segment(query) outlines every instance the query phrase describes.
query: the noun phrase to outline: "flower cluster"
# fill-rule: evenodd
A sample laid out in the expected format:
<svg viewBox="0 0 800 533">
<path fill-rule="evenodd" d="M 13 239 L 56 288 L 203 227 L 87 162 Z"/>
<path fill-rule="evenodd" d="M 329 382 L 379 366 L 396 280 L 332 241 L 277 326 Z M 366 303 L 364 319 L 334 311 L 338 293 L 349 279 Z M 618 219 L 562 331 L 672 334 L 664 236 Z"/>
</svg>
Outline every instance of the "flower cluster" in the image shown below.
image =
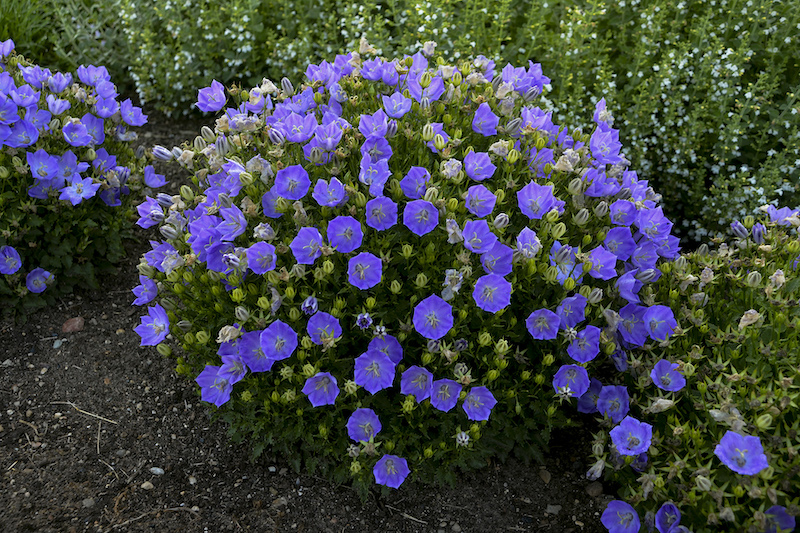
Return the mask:
<svg viewBox="0 0 800 533">
<path fill-rule="evenodd" d="M 99 247 L 90 241 L 100 237 L 108 243 L 116 243 L 121 222 L 107 222 L 112 216 L 107 208 L 128 205 L 131 187 L 140 188 L 141 159 L 135 157 L 129 143 L 137 138 L 132 128 L 146 124 L 146 117 L 128 98 L 122 101 L 105 67 L 81 66 L 76 74 L 55 72 L 31 63 L 14 52 L 14 42 L 10 40 L 0 43 L 0 199 L 4 216 L 0 226 L 0 251 L 3 261 L 0 271 L 7 279 L 0 281 L 0 293 L 22 298 L 27 293 L 41 293 L 57 279 L 62 291 L 69 291 L 81 273 L 74 273 L 72 256 L 102 264 L 104 254 L 112 260 L 118 252 L 105 245 Z M 153 167 L 146 167 L 144 181 L 155 181 Z M 92 283 L 93 271 L 84 267 L 87 283 Z M 18 272 L 27 272 L 24 286 L 20 282 Z"/>
<path fill-rule="evenodd" d="M 441 475 L 447 461 L 466 467 L 468 454 L 495 454 L 481 437 L 510 433 L 531 416 L 544 429 L 564 422 L 557 404 L 573 396 L 581 409 L 601 410 L 623 430 L 639 422 L 628 416 L 629 396 L 625 387 L 592 387 L 597 401 L 584 398 L 592 381 L 586 367 L 602 353 L 624 361 L 646 347 L 668 341 L 678 325 L 670 307 L 652 303 L 650 285 L 661 277 L 660 265 L 678 256 L 678 243 L 652 189 L 630 169 L 603 101 L 594 112 L 594 133 L 569 132 L 536 103 L 548 79 L 537 65 L 499 67 L 484 57 L 455 65 L 429 60 L 426 51 L 393 60 L 361 52 L 307 67 L 306 82 L 297 89 L 286 77 L 278 85 L 267 79 L 253 89 L 226 89 L 217 81 L 198 91 L 197 108 L 219 113 L 214 130 L 206 127 L 177 161 L 193 171 L 196 188 L 183 187 L 180 197 L 147 199 L 139 208 L 140 226 L 158 228 L 160 235 L 140 264 L 141 285 L 134 290 L 137 305 L 152 304 L 138 329 L 144 343 L 169 354 L 165 340 L 170 332 L 183 348 L 178 370 L 196 376 L 203 398 L 224 410 L 258 412 L 274 422 L 258 439 L 298 439 L 298 426 L 318 436 L 300 446 L 308 455 L 348 457 L 333 469 L 364 483 L 370 466 L 376 483 L 397 487 L 411 471 L 423 479 L 426 470 Z M 647 449 L 647 437 L 638 433 L 626 450 Z M 678 379 L 660 366 L 665 386 L 674 388 Z M 243 419 L 235 431 L 243 431 L 256 421 Z M 519 444 L 531 444 L 520 432 Z"/>
</svg>

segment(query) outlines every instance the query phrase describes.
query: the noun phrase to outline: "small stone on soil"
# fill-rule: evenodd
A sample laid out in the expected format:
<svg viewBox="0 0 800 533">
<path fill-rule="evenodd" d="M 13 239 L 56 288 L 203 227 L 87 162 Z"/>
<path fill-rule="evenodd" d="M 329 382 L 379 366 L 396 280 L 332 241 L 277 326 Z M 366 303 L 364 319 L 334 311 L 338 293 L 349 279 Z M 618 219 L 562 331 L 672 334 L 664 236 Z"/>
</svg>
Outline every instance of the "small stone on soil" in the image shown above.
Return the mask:
<svg viewBox="0 0 800 533">
<path fill-rule="evenodd" d="M 90 508 L 94 506 L 95 502 L 93 498 L 87 498 L 82 501 L 83 508 Z"/>
<path fill-rule="evenodd" d="M 145 490 L 151 490 L 155 487 L 154 486 L 150 481 L 144 481 L 146 482 L 142 483 L 141 488 Z"/>
<path fill-rule="evenodd" d="M 546 470 L 541 470 L 539 471 L 539 475 L 542 480 L 545 484 L 549 484 L 549 483 L 551 479 L 551 474 Z"/>
<path fill-rule="evenodd" d="M 157 467 L 152 467 L 150 470 L 150 472 L 154 475 L 162 475 L 166 472 L 161 468 Z"/>
<path fill-rule="evenodd" d="M 561 510 L 562 510 L 562 506 L 560 505 L 556 505 L 548 504 L 546 508 L 546 513 L 554 515 L 558 515 Z"/>
<path fill-rule="evenodd" d="M 78 316 L 69 319 L 63 323 L 62 328 L 62 333 L 68 333 L 79 332 L 83 330 L 85 322 L 82 317 Z"/>
<path fill-rule="evenodd" d="M 589 496 L 594 498 L 600 496 L 603 492 L 603 488 L 601 482 L 595 481 L 586 486 L 586 492 Z"/>
</svg>

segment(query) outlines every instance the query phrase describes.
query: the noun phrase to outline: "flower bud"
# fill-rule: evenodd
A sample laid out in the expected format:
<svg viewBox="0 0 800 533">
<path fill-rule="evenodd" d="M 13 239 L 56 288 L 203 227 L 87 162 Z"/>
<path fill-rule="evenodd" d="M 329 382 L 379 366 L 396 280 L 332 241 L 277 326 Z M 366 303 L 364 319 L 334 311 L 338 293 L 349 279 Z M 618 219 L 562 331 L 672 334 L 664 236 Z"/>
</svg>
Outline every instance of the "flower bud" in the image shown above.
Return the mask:
<svg viewBox="0 0 800 533">
<path fill-rule="evenodd" d="M 395 120 L 389 120 L 387 128 L 387 132 L 385 136 L 387 139 L 390 138 L 394 137 L 397 133 L 398 129 L 397 121 Z"/>
<path fill-rule="evenodd" d="M 434 137 L 434 132 L 433 127 L 431 124 L 427 124 L 423 127 L 422 132 L 422 137 L 423 141 L 427 142 L 431 141 Z"/>
<path fill-rule="evenodd" d="M 566 226 L 562 221 L 552 226 L 551 231 L 551 236 L 556 240 L 560 239 L 566 232 Z"/>
<path fill-rule="evenodd" d="M 299 320 L 301 318 L 301 314 L 300 310 L 295 307 L 291 307 L 289 311 L 289 316 L 290 320 L 295 321 Z"/>
<path fill-rule="evenodd" d="M 436 187 L 432 187 L 427 189 L 423 198 L 426 201 L 433 203 L 439 198 L 439 192 Z"/>
<path fill-rule="evenodd" d="M 760 272 L 756 271 L 752 271 L 747 274 L 745 282 L 748 286 L 752 287 L 756 287 L 760 284 L 762 280 L 762 276 Z"/>
<path fill-rule="evenodd" d="M 168 161 L 172 160 L 174 156 L 172 152 L 166 148 L 160 145 L 155 145 L 152 149 L 152 153 L 153 157 L 162 161 Z"/>
<path fill-rule="evenodd" d="M 235 316 L 239 322 L 243 323 L 247 321 L 250 317 L 250 313 L 245 307 L 241 306 L 237 306 L 235 310 Z"/>
<path fill-rule="evenodd" d="M 426 287 L 429 281 L 427 276 L 423 273 L 419 273 L 416 277 L 415 281 L 415 285 L 420 289 Z"/>
<path fill-rule="evenodd" d="M 496 380 L 499 376 L 499 371 L 495 369 L 491 369 L 487 374 L 487 378 L 489 382 Z"/>
<path fill-rule="evenodd" d="M 439 151 L 443 150 L 445 148 L 446 144 L 444 137 L 440 134 L 436 134 L 434 137 L 434 147 Z"/>
<path fill-rule="evenodd" d="M 566 291 L 571 291 L 575 288 L 576 284 L 576 280 L 571 277 L 569 277 L 564 281 L 563 286 Z"/>
<path fill-rule="evenodd" d="M 581 208 L 577 213 L 573 214 L 573 221 L 579 226 L 584 226 L 588 221 L 590 216 L 589 211 L 585 208 Z"/>
<path fill-rule="evenodd" d="M 482 332 L 479 336 L 478 340 L 478 344 L 482 346 L 488 346 L 492 343 L 492 339 L 491 335 L 487 332 Z"/>
<path fill-rule="evenodd" d="M 269 309 L 271 306 L 269 298 L 262 296 L 257 301 L 257 306 L 263 310 Z"/>
<path fill-rule="evenodd" d="M 495 347 L 495 352 L 499 355 L 505 355 L 510 349 L 508 342 L 503 338 L 501 338 L 496 342 Z"/>
<path fill-rule="evenodd" d="M 274 128 L 269 130 L 268 137 L 270 141 L 275 145 L 280 146 L 285 143 L 285 138 L 282 132 Z"/>
<path fill-rule="evenodd" d="M 314 344 L 311 338 L 310 337 L 306 335 L 301 340 L 301 346 L 306 349 L 310 349 L 312 348 Z"/>
<path fill-rule="evenodd" d="M 547 141 L 545 137 L 540 137 L 536 140 L 535 145 L 537 149 L 537 150 L 541 150 L 545 148 L 547 144 Z"/>
<path fill-rule="evenodd" d="M 747 239 L 749 236 L 749 232 L 741 222 L 735 219 L 730 225 L 732 231 L 735 236 L 741 239 Z"/>
<path fill-rule="evenodd" d="M 560 214 L 558 210 L 554 208 L 554 209 L 550 210 L 545 216 L 545 220 L 550 223 L 554 223 L 559 220 L 560 216 Z"/>
<path fill-rule="evenodd" d="M 248 172 L 241 172 L 239 176 L 239 180 L 242 186 L 246 187 L 246 186 L 250 185 L 254 182 L 254 178 L 252 174 Z"/>
<path fill-rule="evenodd" d="M 519 160 L 520 154 L 519 150 L 514 149 L 510 149 L 506 158 L 506 159 L 510 164 L 514 164 L 515 162 Z"/>
<path fill-rule="evenodd" d="M 281 87 L 284 93 L 288 97 L 294 96 L 294 88 L 291 82 L 286 76 L 281 79 Z"/>
<path fill-rule="evenodd" d="M 501 229 L 507 227 L 510 221 L 509 216 L 505 213 L 499 213 L 495 218 L 493 222 L 493 226 L 497 229 Z"/>
<path fill-rule="evenodd" d="M 155 273 L 155 268 L 143 261 L 137 265 L 137 270 L 139 274 L 147 277 L 152 279 Z"/>
<path fill-rule="evenodd" d="M 634 275 L 635 278 L 643 283 L 648 283 L 654 280 L 657 274 L 655 270 L 651 268 L 641 271 Z"/>
<path fill-rule="evenodd" d="M 549 354 L 545 355 L 541 363 L 545 366 L 549 366 L 553 364 L 555 360 L 553 355 L 552 354 Z"/>
<path fill-rule="evenodd" d="M 159 231 L 163 237 L 169 240 L 178 240 L 182 234 L 174 226 L 167 224 L 159 227 Z"/>
<path fill-rule="evenodd" d="M 366 206 L 367 200 L 365 195 L 361 191 L 357 191 L 355 195 L 355 200 L 356 206 L 360 208 L 364 208 Z"/>
<path fill-rule="evenodd" d="M 597 217 L 602 219 L 608 214 L 609 208 L 607 202 L 602 201 L 595 205 L 593 209 L 594 213 Z"/>
<path fill-rule="evenodd" d="M 757 418 L 755 424 L 759 429 L 763 430 L 767 430 L 772 424 L 774 418 L 769 414 L 767 413 L 762 415 Z"/>
<path fill-rule="evenodd" d="M 522 121 L 520 117 L 516 117 L 508 122 L 505 127 L 506 133 L 512 134 L 518 133 L 521 125 Z"/>
<path fill-rule="evenodd" d="M 695 480 L 697 488 L 701 491 L 706 492 L 710 491 L 713 485 L 711 480 L 704 476 L 698 475 Z"/>
<path fill-rule="evenodd" d="M 534 381 L 537 385 L 541 385 L 544 383 L 545 379 L 544 375 L 540 374 L 537 374 L 534 379 Z"/>
<path fill-rule="evenodd" d="M 800 250 L 800 243 L 796 240 L 791 240 L 786 244 L 786 248 L 789 253 L 792 254 L 797 254 Z"/>
<path fill-rule="evenodd" d="M 159 343 L 156 347 L 158 353 L 164 357 L 169 357 L 172 353 L 172 349 L 167 345 L 163 343 Z"/>
<path fill-rule="evenodd" d="M 365 302 L 365 305 L 368 310 L 372 310 L 376 304 L 376 301 L 374 297 L 368 297 Z"/>
<path fill-rule="evenodd" d="M 186 202 L 191 202 L 194 198 L 194 193 L 188 185 L 182 185 L 180 189 L 180 195 L 182 199 Z"/>
<path fill-rule="evenodd" d="M 603 290 L 599 288 L 595 287 L 596 288 L 592 288 L 587 299 L 590 304 L 596 304 L 600 302 L 603 298 Z"/>
<path fill-rule="evenodd" d="M 207 344 L 210 340 L 211 339 L 210 335 L 206 330 L 202 330 L 197 333 L 195 337 L 197 342 L 203 345 Z"/>
<path fill-rule="evenodd" d="M 223 156 L 228 153 L 230 149 L 230 145 L 228 140 L 226 136 L 222 135 L 222 136 L 218 137 L 215 143 L 216 150 L 219 155 Z"/>
<path fill-rule="evenodd" d="M 198 152 L 202 152 L 207 146 L 207 144 L 205 140 L 200 136 L 196 136 L 194 140 L 193 145 L 194 150 Z"/>
<path fill-rule="evenodd" d="M 0 179 L 7 179 L 10 175 L 10 171 L 4 166 L 0 166 Z"/>
<path fill-rule="evenodd" d="M 536 87 L 531 87 L 524 93 L 523 97 L 524 101 L 529 103 L 533 101 L 539 94 L 539 89 Z"/>
<path fill-rule="evenodd" d="M 551 265 L 547 267 L 544 276 L 545 280 L 550 283 L 554 283 L 557 280 L 559 272 L 556 266 Z"/>
</svg>

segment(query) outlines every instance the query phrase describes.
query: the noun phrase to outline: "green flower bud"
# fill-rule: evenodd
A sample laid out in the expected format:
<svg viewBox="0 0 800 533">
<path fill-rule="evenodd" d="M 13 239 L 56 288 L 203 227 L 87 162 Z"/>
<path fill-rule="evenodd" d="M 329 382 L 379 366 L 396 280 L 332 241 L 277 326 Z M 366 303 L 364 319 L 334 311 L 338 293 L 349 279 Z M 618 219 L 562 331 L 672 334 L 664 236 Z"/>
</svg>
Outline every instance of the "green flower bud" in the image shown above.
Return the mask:
<svg viewBox="0 0 800 533">
<path fill-rule="evenodd" d="M 433 354 L 427 351 L 425 351 L 422 356 L 422 361 L 423 365 L 429 365 L 433 360 Z"/>
<path fill-rule="evenodd" d="M 427 124 L 423 127 L 422 132 L 422 137 L 423 141 L 427 142 L 431 141 L 434 137 L 434 132 L 433 128 L 431 124 Z"/>
<path fill-rule="evenodd" d="M 416 277 L 415 281 L 415 285 L 419 288 L 421 289 L 427 286 L 428 282 L 429 281 L 427 276 L 423 273 L 419 273 Z"/>
<path fill-rule="evenodd" d="M 305 364 L 302 369 L 302 373 L 306 378 L 310 378 L 311 377 L 317 373 L 315 368 L 313 365 L 309 364 Z"/>
<path fill-rule="evenodd" d="M 269 309 L 271 308 L 271 304 L 269 298 L 262 296 L 257 301 L 257 305 L 260 309 L 265 310 Z"/>
<path fill-rule="evenodd" d="M 301 346 L 306 349 L 310 349 L 312 348 L 314 344 L 312 340 L 309 336 L 304 336 L 301 340 Z"/>
<path fill-rule="evenodd" d="M 439 192 L 436 187 L 432 187 L 427 189 L 423 198 L 426 201 L 433 203 L 439 198 Z"/>
<path fill-rule="evenodd" d="M 550 283 L 554 283 L 558 277 L 558 271 L 557 267 L 551 265 L 546 268 L 544 275 L 545 280 Z"/>
<path fill-rule="evenodd" d="M 237 306 L 235 310 L 234 314 L 238 321 L 242 323 L 247 322 L 250 317 L 250 313 L 245 307 L 241 306 Z"/>
<path fill-rule="evenodd" d="M 327 274 L 331 274 L 334 270 L 334 265 L 332 261 L 328 259 L 327 259 L 323 262 L 322 267 L 323 271 Z"/>
<path fill-rule="evenodd" d="M 350 467 L 350 471 L 353 476 L 359 474 L 362 468 L 361 463 L 356 459 L 351 463 Z"/>
<path fill-rule="evenodd" d="M 290 320 L 295 321 L 299 320 L 301 317 L 301 313 L 299 309 L 295 307 L 291 307 L 289 311 L 289 316 Z"/>
<path fill-rule="evenodd" d="M 8 169 L 4 166 L 0 166 L 0 179 L 5 179 L 9 177 L 10 173 Z"/>
<path fill-rule="evenodd" d="M 424 450 L 423 455 L 426 459 L 429 459 L 433 456 L 433 452 L 432 448 L 429 447 Z"/>
<path fill-rule="evenodd" d="M 402 411 L 407 414 L 411 413 L 412 411 L 416 409 L 416 403 L 414 395 L 407 395 L 402 403 Z"/>
<path fill-rule="evenodd" d="M 374 297 L 368 297 L 365 302 L 365 305 L 368 310 L 372 310 L 376 304 L 376 301 Z"/>
<path fill-rule="evenodd" d="M 294 401 L 296 397 L 296 393 L 294 389 L 292 389 L 284 392 L 281 396 L 281 400 L 286 404 L 291 403 Z"/>
<path fill-rule="evenodd" d="M 246 297 L 243 290 L 242 289 L 237 287 L 237 288 L 232 291 L 230 297 L 233 302 L 238 303 L 242 302 L 245 298 Z"/>
<path fill-rule="evenodd" d="M 506 159 L 510 164 L 514 164 L 517 160 L 519 160 L 520 155 L 519 151 L 515 149 L 511 149 L 508 153 Z"/>
<path fill-rule="evenodd" d="M 554 357 L 552 354 L 549 354 L 545 355 L 542 361 L 543 365 L 545 366 L 549 366 L 553 364 L 554 362 Z"/>
<path fill-rule="evenodd" d="M 800 243 L 796 240 L 790 240 L 786 245 L 786 247 L 790 254 L 797 254 L 800 250 Z"/>
<path fill-rule="evenodd" d="M 574 289 L 576 284 L 575 280 L 573 278 L 569 277 L 564 281 L 563 286 L 566 291 L 570 291 Z"/>
<path fill-rule="evenodd" d="M 510 350 L 508 342 L 502 338 L 496 342 L 495 347 L 495 352 L 499 355 L 505 355 Z"/>
<path fill-rule="evenodd" d="M 172 351 L 171 347 L 163 343 L 159 343 L 156 347 L 158 353 L 164 357 L 169 357 L 172 353 Z"/>
<path fill-rule="evenodd" d="M 551 236 L 556 240 L 560 239 L 566 232 L 566 225 L 561 222 L 553 225 L 551 229 Z"/>
<path fill-rule="evenodd" d="M 334 301 L 334 308 L 339 310 L 343 310 L 346 306 L 346 302 L 344 299 L 340 298 L 337 297 Z"/>
<path fill-rule="evenodd" d="M 710 491 L 712 489 L 713 485 L 711 480 L 704 476 L 698 475 L 695 480 L 697 488 L 701 491 L 706 492 Z"/>
<path fill-rule="evenodd" d="M 400 293 L 402 289 L 402 284 L 397 280 L 393 280 L 390 285 L 390 291 L 394 294 L 396 295 Z"/>
<path fill-rule="evenodd" d="M 767 413 L 762 415 L 757 418 L 755 424 L 759 429 L 764 430 L 768 429 L 772 425 L 773 419 L 772 415 Z"/>
<path fill-rule="evenodd" d="M 440 151 L 444 149 L 446 145 L 444 138 L 441 134 L 436 134 L 434 137 L 434 145 L 436 149 Z"/>
<path fill-rule="evenodd" d="M 366 206 L 367 200 L 365 195 L 361 191 L 357 191 L 355 194 L 355 200 L 356 206 L 360 208 L 364 208 Z"/>
<path fill-rule="evenodd" d="M 413 253 L 413 246 L 409 244 L 403 244 L 401 250 L 401 254 L 405 259 L 409 259 L 412 257 Z"/>
<path fill-rule="evenodd" d="M 459 205 L 459 202 L 457 198 L 449 198 L 446 204 L 448 212 L 449 211 L 454 212 L 458 209 Z"/>
<path fill-rule="evenodd" d="M 155 274 L 155 269 L 147 263 L 143 262 L 137 265 L 137 271 L 142 275 L 152 279 Z"/>
<path fill-rule="evenodd" d="M 499 376 L 499 371 L 495 369 L 491 369 L 487 374 L 487 378 L 489 382 L 496 380 Z"/>
<path fill-rule="evenodd" d="M 560 214 L 558 210 L 557 209 L 553 209 L 547 213 L 544 218 L 547 222 L 554 223 L 559 220 L 560 216 Z"/>
<path fill-rule="evenodd" d="M 751 287 L 756 287 L 760 284 L 762 280 L 762 276 L 760 272 L 756 271 L 752 271 L 747 274 L 746 280 L 746 284 Z"/>
<path fill-rule="evenodd" d="M 485 347 L 485 346 L 489 346 L 492 342 L 492 338 L 490 334 L 489 333 L 484 331 L 479 335 L 478 340 L 478 344 Z"/>
</svg>

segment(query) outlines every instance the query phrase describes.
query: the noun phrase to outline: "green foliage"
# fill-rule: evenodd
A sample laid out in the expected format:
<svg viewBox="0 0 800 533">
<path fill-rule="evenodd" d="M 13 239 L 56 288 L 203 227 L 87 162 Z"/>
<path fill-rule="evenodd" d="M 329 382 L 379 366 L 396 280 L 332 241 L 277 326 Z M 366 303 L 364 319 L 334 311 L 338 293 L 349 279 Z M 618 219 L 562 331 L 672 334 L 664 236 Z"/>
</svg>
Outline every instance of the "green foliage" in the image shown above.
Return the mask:
<svg viewBox="0 0 800 533">
<path fill-rule="evenodd" d="M 750 239 L 725 243 L 716 238 L 713 252 L 705 245 L 664 268 L 655 299 L 670 302 L 682 328 L 667 344 L 655 347 L 646 357 L 632 357 L 631 371 L 616 381 L 627 385 L 631 395 L 632 415 L 653 426 L 653 442 L 648 452 L 650 464 L 640 473 L 615 458 L 607 430 L 596 435 L 594 453 L 599 465 L 605 465 L 607 476 L 621 484 L 620 497 L 635 505 L 640 515 L 657 511 L 662 504 L 672 501 L 682 513 L 681 523 L 697 533 L 732 529 L 757 532 L 766 531 L 763 512 L 776 505 L 787 508 L 790 515 L 800 515 L 800 496 L 796 490 L 800 459 L 797 438 L 800 421 L 797 414 L 800 397 L 800 352 L 798 348 L 800 280 L 796 272 L 800 243 L 794 228 L 766 221 L 765 241 L 759 246 Z M 727 431 L 759 437 L 770 466 L 753 476 L 737 474 L 722 463 L 713 450 Z M 656 388 L 649 377 L 654 365 L 661 357 L 679 364 L 688 384 L 681 390 L 673 393 Z"/>
<path fill-rule="evenodd" d="M 72 293 L 75 288 L 97 288 L 100 276 L 114 275 L 113 265 L 124 257 L 123 239 L 131 237 L 133 199 L 142 191 L 144 158 L 136 156 L 130 142 L 136 136 L 121 120 L 119 112 L 102 122 L 105 135 L 103 144 L 90 143 L 80 147 L 69 146 L 62 132 L 62 126 L 94 111 L 94 89 L 80 82 L 75 75 L 73 84 L 55 94 L 44 81 L 36 106 L 47 111 L 46 96 L 55 96 L 69 102 L 71 107 L 57 116 L 48 117 L 49 123 L 42 124 L 37 140 L 29 146 L 11 147 L 5 135 L 0 150 L 0 245 L 13 247 L 21 257 L 22 267 L 13 274 L 0 275 L 0 303 L 3 315 L 16 315 L 21 319 L 35 310 L 56 302 L 58 297 Z M 81 171 L 81 178 L 90 177 L 99 188 L 94 196 L 75 205 L 59 196 L 73 176 L 60 176 L 62 183 L 48 185 L 40 199 L 28 193 L 39 181 L 35 179 L 28 158 L 41 150 L 58 160 L 69 150 L 77 157 L 77 164 L 86 164 L 87 170 Z M 20 55 L 13 53 L 5 59 L 0 72 L 10 74 L 16 87 L 25 84 L 20 67 L 35 66 Z M 53 275 L 54 279 L 43 293 L 32 293 L 26 286 L 26 276 L 35 268 L 42 268 Z M 116 158 L 116 166 L 105 171 L 97 170 L 92 164 L 100 150 Z M 18 108 L 11 125 L 30 117 L 31 109 Z M 119 205 L 110 208 L 100 195 Z M 126 132 L 127 141 L 117 136 Z M 12 118 L 9 111 L 4 119 Z"/>
<path fill-rule="evenodd" d="M 212 78 L 227 84 L 240 80 L 255 85 L 254 74 L 297 79 L 308 63 L 318 63 L 331 55 L 356 48 L 362 36 L 385 55 L 414 54 L 427 40 L 438 42 L 437 52 L 450 61 L 460 60 L 464 50 L 487 50 L 500 66 L 535 60 L 556 78 L 548 96 L 560 124 L 582 124 L 584 111 L 604 96 L 616 118 L 633 167 L 663 195 L 665 211 L 676 221 L 678 233 L 696 240 L 723 230 L 732 219 L 750 214 L 763 203 L 800 204 L 795 185 L 800 177 L 800 115 L 796 34 L 800 18 L 800 4 L 793 2 L 723 0 L 718 2 L 649 0 L 626 2 L 591 1 L 578 3 L 519 1 L 478 2 L 470 0 L 333 2 L 240 0 L 223 9 L 209 9 L 204 2 L 189 1 L 179 6 L 138 0 L 129 4 L 123 21 L 130 44 L 138 51 L 132 68 L 140 96 L 167 113 L 188 113 L 197 87 L 209 85 Z M 200 9 L 199 24 L 192 15 Z"/>
<path fill-rule="evenodd" d="M 60 71 L 74 71 L 81 65 L 105 66 L 122 91 L 130 91 L 133 87 L 127 74 L 131 54 L 119 24 L 120 0 L 107 0 L 100 2 L 89 0 L 7 0 L 0 5 L 0 41 L 10 38 L 14 40 L 17 52 L 41 65 Z"/>
<path fill-rule="evenodd" d="M 555 310 L 565 297 L 578 293 L 587 299 L 586 322 L 603 325 L 605 308 L 621 305 L 613 280 L 594 271 L 591 253 L 599 248 L 612 224 L 608 207 L 614 198 L 583 194 L 590 184 L 579 177 L 596 163 L 582 132 L 574 139 L 562 128 L 549 122 L 529 87 L 545 83 L 534 67 L 519 75 L 530 83 L 518 92 L 509 84 L 491 85 L 491 66 L 461 62 L 457 73 L 440 58 L 430 68 L 421 54 L 415 59 L 421 84 L 439 84 L 442 94 L 410 104 L 410 112 L 385 127 L 391 158 L 382 147 L 391 177 L 379 187 L 362 166 L 372 157 L 361 124 L 383 107 L 383 97 L 395 93 L 395 87 L 357 77 L 363 57 L 339 57 L 338 104 L 319 80 L 279 91 L 270 81 L 245 91 L 235 86 L 227 92 L 229 110 L 270 99 L 265 111 L 225 115 L 184 148 L 183 164 L 193 172 L 194 187 L 184 187 L 158 230 L 167 240 L 155 242 L 140 264 L 140 272 L 158 282 L 158 301 L 168 312 L 171 335 L 182 348 L 177 371 L 193 379 L 201 373 L 219 375 L 218 387 L 202 385 L 207 402 L 220 390 L 232 393 L 214 400 L 234 439 L 251 439 L 256 455 L 268 447 L 301 460 L 339 481 L 352 480 L 363 491 L 372 483 L 372 470 L 380 454 L 391 453 L 406 458 L 416 479 L 450 482 L 454 470 L 484 466 L 488 457 L 503 457 L 515 451 L 531 460 L 539 457 L 552 427 L 570 424 L 558 406 L 568 392 L 555 396 L 552 381 L 558 363 L 569 362 L 565 349 L 573 339 L 567 332 L 551 339 L 532 342 L 526 320 L 534 310 Z M 487 386 L 498 402 L 487 421 L 468 418 L 461 404 L 446 413 L 399 391 L 400 375 L 414 365 L 428 369 L 435 379 L 457 379 L 464 387 L 460 400 L 477 386 Z M 479 308 L 474 290 L 488 269 L 465 245 L 476 246 L 476 236 L 467 233 L 466 222 L 480 219 L 515 258 L 506 278 L 513 288 L 509 302 L 493 313 Z M 299 347 L 288 358 L 275 361 L 269 371 L 248 372 L 230 388 L 220 363 L 236 365 L 228 356 L 249 357 L 243 339 L 257 338 L 279 320 L 299 333 Z M 380 333 L 378 326 L 397 339 L 404 351 L 392 385 L 371 394 L 355 382 L 354 361 Z M 463 275 L 463 284 L 450 299 L 454 324 L 439 340 L 425 338 L 413 318 L 421 300 L 442 293 L 447 275 Z M 287 140 L 297 130 L 286 123 L 288 105 L 316 123 L 340 114 L 347 124 L 335 149 L 323 150 Z M 480 217 L 469 212 L 464 195 L 476 184 L 460 165 L 471 152 L 483 152 L 497 168 L 482 184 L 497 199 L 493 211 Z M 438 224 L 423 236 L 411 231 L 413 217 L 403 222 L 413 196 L 400 182 L 413 166 L 428 170 L 430 177 L 418 194 L 437 211 Z M 371 444 L 353 444 L 344 428 L 349 416 L 359 407 L 374 409 L 384 427 Z M 373 288 L 359 290 L 348 272 L 351 259 L 363 251 L 381 259 L 382 278 Z M 309 378 L 328 371 L 338 380 L 339 394 L 334 404 L 312 407 L 303 389 Z M 303 303 L 316 297 L 319 310 L 338 319 L 343 334 L 313 341 Z M 632 209 L 649 210 L 653 193 L 622 166 L 607 167 L 619 192 L 624 181 L 636 202 L 622 201 Z M 336 251 L 331 223 L 336 216 L 355 217 L 364 234 L 357 251 Z M 299 199 L 275 198 L 282 171 L 300 164 L 309 176 L 310 190 Z M 291 248 L 301 228 L 317 227 L 328 239 L 316 249 L 323 255 L 308 264 L 300 263 Z M 384 197 L 398 204 L 398 222 L 381 232 L 367 224 L 369 197 Z M 536 215 L 526 215 L 518 206 L 539 204 L 518 199 L 522 187 L 538 185 L 553 192 L 555 202 Z M 327 206 L 309 197 L 314 188 L 336 176 L 348 194 L 339 204 Z M 472 124 L 480 104 L 502 114 L 496 133 L 480 134 Z M 276 265 L 257 275 L 258 246 L 273 246 Z M 535 231 L 537 245 L 527 249 L 516 241 L 523 229 Z M 615 341 L 602 335 L 596 352 L 613 353 Z M 143 321 L 141 336 L 168 335 Z M 406 76 L 412 61 L 385 64 Z M 374 320 L 373 327 L 361 328 L 355 322 L 365 312 Z M 464 431 L 469 443 L 459 446 L 455 437 Z M 665 256 L 671 244 L 662 242 L 654 237 Z M 158 220 L 163 208 L 152 205 Z M 261 343 L 264 354 L 275 347 Z M 554 254 L 564 244 L 556 266 Z"/>
</svg>

